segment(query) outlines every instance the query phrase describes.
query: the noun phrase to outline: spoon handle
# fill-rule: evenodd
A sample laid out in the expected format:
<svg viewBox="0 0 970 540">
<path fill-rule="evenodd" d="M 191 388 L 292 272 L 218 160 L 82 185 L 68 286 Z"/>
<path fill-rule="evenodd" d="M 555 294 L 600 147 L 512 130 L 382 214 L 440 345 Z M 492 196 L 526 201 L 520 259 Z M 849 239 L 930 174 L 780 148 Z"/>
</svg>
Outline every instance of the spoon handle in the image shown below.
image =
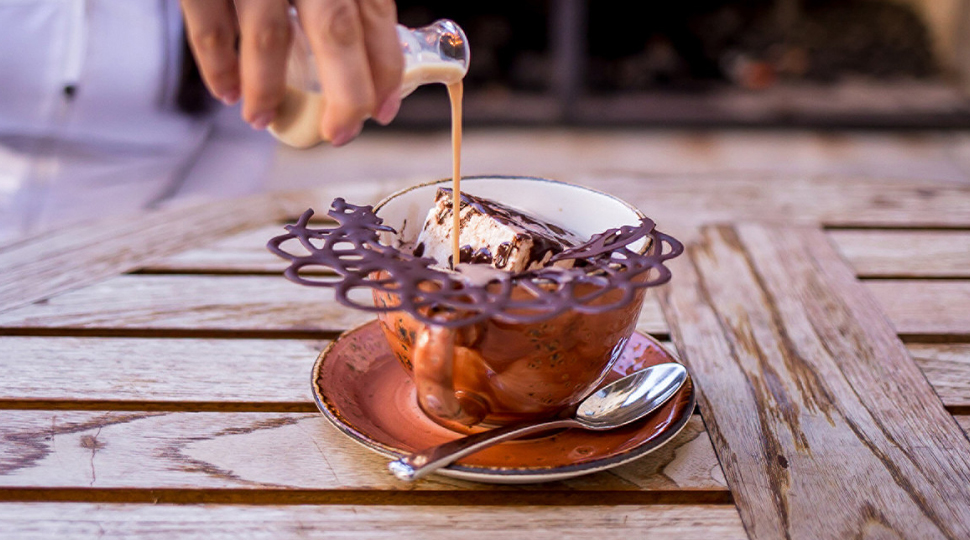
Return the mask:
<svg viewBox="0 0 970 540">
<path fill-rule="evenodd" d="M 412 481 L 421 478 L 463 457 L 504 441 L 551 429 L 581 426 L 574 419 L 558 419 L 537 424 L 533 422 L 514 424 L 460 438 L 437 446 L 431 447 L 389 463 L 388 468 L 400 480 Z"/>
</svg>

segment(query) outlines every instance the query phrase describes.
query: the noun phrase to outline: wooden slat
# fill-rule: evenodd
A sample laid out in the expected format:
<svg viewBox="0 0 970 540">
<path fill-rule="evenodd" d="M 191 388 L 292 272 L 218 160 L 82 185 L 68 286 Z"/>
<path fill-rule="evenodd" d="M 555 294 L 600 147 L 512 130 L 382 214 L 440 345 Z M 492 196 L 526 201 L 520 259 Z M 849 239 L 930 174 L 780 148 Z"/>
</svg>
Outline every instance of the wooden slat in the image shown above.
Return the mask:
<svg viewBox="0 0 970 540">
<path fill-rule="evenodd" d="M 225 235 L 287 218 L 311 206 L 323 212 L 334 196 L 343 196 L 354 202 L 371 202 L 404 184 L 363 182 L 328 189 L 284 195 L 275 194 L 186 208 L 176 208 L 144 213 L 137 218 L 123 217 L 59 231 L 3 247 L 0 253 L 0 312 L 145 265 L 151 261 L 209 243 Z M 670 232 L 688 236 L 699 223 L 756 217 L 781 221 L 820 222 L 832 224 L 970 226 L 970 188 L 963 186 L 936 186 L 864 179 L 730 177 L 725 175 L 677 179 L 612 173 L 585 178 L 586 183 L 626 199 L 640 207 Z"/>
<path fill-rule="evenodd" d="M 194 489 L 333 490 L 561 490 L 651 492 L 665 496 L 683 490 L 713 493 L 727 499 L 724 481 L 700 418 L 694 417 L 676 439 L 649 456 L 609 471 L 562 482 L 517 488 L 483 485 L 436 476 L 416 484 L 399 483 L 386 469 L 387 459 L 367 450 L 337 430 L 319 413 L 231 413 L 48 411 L 3 411 L 4 422 L 0 423 L 0 488 Z M 691 501 L 690 493 L 681 498 Z"/>
<path fill-rule="evenodd" d="M 560 482 L 528 486 L 501 486 L 471 483 L 435 475 L 417 484 L 398 483 L 386 470 L 387 459 L 361 447 L 329 425 L 321 415 L 314 413 L 181 413 L 57 411 L 4 411 L 4 422 L 0 427 L 0 492 L 14 488 L 81 490 L 87 489 L 112 490 L 226 490 L 237 489 L 282 493 L 297 490 L 324 500 L 327 492 L 468 491 L 551 492 L 550 503 L 565 503 L 563 493 L 628 493 L 627 501 L 646 498 L 686 501 L 728 497 L 725 479 L 700 417 L 692 418 L 683 432 L 667 445 L 648 456 L 608 471 Z M 956 417 L 965 429 L 970 429 L 970 416 Z M 4 501 L 27 497 L 8 491 Z M 137 499 L 137 495 L 120 493 L 114 499 Z M 238 495 L 237 502 L 264 500 Z"/>
<path fill-rule="evenodd" d="M 673 270 L 678 277 L 663 299 L 675 342 L 699 384 L 699 405 L 748 534 L 753 538 L 844 538 L 878 533 L 883 536 L 964 538 L 970 536 L 970 441 L 944 408 L 867 291 L 817 229 L 743 225 L 708 228 Z"/>
<path fill-rule="evenodd" d="M 130 275 L 121 276 L 26 307 L 0 314 L 0 328 L 156 329 L 189 331 L 310 332 L 339 332 L 373 319 L 375 315 L 341 306 L 335 302 L 330 289 L 302 287 L 289 282 L 279 276 L 256 276 Z M 664 332 L 666 328 L 657 302 L 651 295 L 645 303 L 638 328 L 648 332 Z M 364 290 L 357 297 L 363 302 L 370 298 Z"/>
<path fill-rule="evenodd" d="M 970 231 L 870 230 L 831 230 L 826 233 L 860 276 L 885 278 L 970 277 Z M 148 272 L 281 273 L 286 266 L 286 262 L 267 251 L 265 245 L 270 238 L 283 232 L 282 226 L 274 224 L 229 236 L 224 239 L 156 261 L 143 269 Z"/>
<path fill-rule="evenodd" d="M 327 345 L 327 341 L 232 339 L 173 339 L 6 337 L 0 337 L 0 373 L 4 374 L 0 388 L 0 401 L 58 401 L 154 403 L 301 403 L 313 408 L 309 382 L 310 369 L 318 353 Z"/>
<path fill-rule="evenodd" d="M 898 278 L 929 277 L 970 277 L 970 231 L 897 231 L 875 230 L 834 230 L 826 232 L 839 251 L 850 263 L 860 277 Z"/>
<path fill-rule="evenodd" d="M 330 289 L 301 287 L 276 276 L 120 276 L 85 288 L 56 296 L 50 300 L 0 314 L 0 328 L 58 328 L 178 330 L 189 332 L 205 330 L 251 332 L 284 331 L 309 332 L 339 332 L 372 319 L 374 315 L 346 308 L 333 301 L 333 295 Z M 363 302 L 370 297 L 365 294 L 359 296 Z"/>
<path fill-rule="evenodd" d="M 0 392 L 0 401 L 15 402 L 19 401 L 130 403 L 132 408 L 144 403 L 191 403 L 194 408 L 203 403 L 249 404 L 258 403 L 304 404 L 307 409 L 313 410 L 307 374 L 318 352 L 325 347 L 327 341 L 235 339 L 16 337 L 0 337 L 0 373 L 4 374 Z M 970 408 L 970 344 L 909 344 L 908 349 L 945 405 L 961 409 Z M 75 374 L 70 384 L 64 384 L 64 370 L 67 365 Z"/>
<path fill-rule="evenodd" d="M 151 261 L 212 242 L 228 235 L 298 215 L 309 206 L 325 211 L 334 197 L 342 195 L 356 201 L 374 202 L 393 186 L 376 183 L 361 182 L 354 185 L 288 194 L 276 194 L 144 212 L 135 216 L 120 216 L 62 229 L 4 246 L 0 251 L 0 312 L 84 286 L 147 264 Z"/>
<path fill-rule="evenodd" d="M 272 224 L 229 236 L 223 239 L 155 261 L 140 269 L 147 272 L 225 273 L 281 273 L 290 263 L 267 251 L 265 246 L 270 239 L 286 232 L 281 224 Z"/>
<path fill-rule="evenodd" d="M 492 540 L 496 538 L 564 539 L 590 539 L 611 533 L 640 538 L 648 531 L 651 538 L 676 538 L 684 540 L 746 539 L 736 509 L 725 505 L 663 505 L 482 507 L 478 506 L 361 506 L 339 505 L 252 506 L 236 505 L 120 505 L 28 503 L 0 503 L 0 538 L 20 540 L 26 538 L 189 538 L 222 539 L 253 538 L 270 540 L 313 537 L 340 538 L 420 538 L 429 540 L 451 538 Z"/>
<path fill-rule="evenodd" d="M 791 176 L 743 173 L 670 177 L 663 174 L 648 174 L 609 170 L 606 163 L 604 172 L 580 177 L 577 181 L 627 200 L 656 220 L 660 229 L 683 239 L 689 239 L 699 225 L 744 220 L 759 220 L 783 223 L 822 224 L 835 226 L 952 227 L 970 228 L 970 185 L 935 185 L 894 180 L 848 177 Z"/>
<path fill-rule="evenodd" d="M 371 319 L 372 315 L 335 304 L 329 290 L 298 286 L 276 276 L 128 275 L 121 276 L 35 304 L 0 314 L 0 329 L 33 328 L 128 329 L 180 330 L 186 332 L 339 332 Z M 866 284 L 882 305 L 900 334 L 947 334 L 970 336 L 970 281 L 914 281 L 879 280 Z M 666 333 L 667 327 L 655 295 L 648 294 L 637 329 L 650 333 Z M 363 291 L 359 291 L 361 302 L 370 297 Z M 675 273 L 674 283 L 680 279 Z"/>
<path fill-rule="evenodd" d="M 158 258 L 252 226 L 270 221 L 274 215 L 273 209 L 252 201 L 239 201 L 230 214 L 225 207 L 205 206 L 198 208 L 184 208 L 147 212 L 137 219 L 127 216 L 113 218 L 83 227 L 72 227 L 6 247 L 0 253 L 0 312 L 4 311 L 123 272 L 154 258 Z"/>
<path fill-rule="evenodd" d="M 952 406 L 959 407 L 965 411 L 970 407 L 970 344 L 911 344 L 907 347 L 914 359 L 945 404 Z"/>
<path fill-rule="evenodd" d="M 867 282 L 866 287 L 878 301 L 891 320 L 893 325 L 901 335 L 928 334 L 932 335 L 953 334 L 965 337 L 970 335 L 970 281 L 913 281 L 879 280 Z"/>
</svg>

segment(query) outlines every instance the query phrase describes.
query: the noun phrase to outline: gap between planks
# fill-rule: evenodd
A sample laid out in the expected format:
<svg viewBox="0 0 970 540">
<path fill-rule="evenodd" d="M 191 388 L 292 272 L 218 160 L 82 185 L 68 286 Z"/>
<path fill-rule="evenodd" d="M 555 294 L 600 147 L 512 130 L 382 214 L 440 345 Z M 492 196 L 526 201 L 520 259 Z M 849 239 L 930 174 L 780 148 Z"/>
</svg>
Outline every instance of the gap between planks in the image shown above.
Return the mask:
<svg viewBox="0 0 970 540">
<path fill-rule="evenodd" d="M 220 402 L 186 401 L 68 400 L 0 400 L 0 410 L 47 410 L 108 411 L 161 412 L 219 412 L 312 413 L 320 410 L 314 402 Z M 943 405 L 951 415 L 970 415 L 970 405 Z M 695 407 L 693 414 L 701 414 L 700 407 Z"/>
<path fill-rule="evenodd" d="M 970 343 L 970 333 L 898 333 L 898 338 L 905 344 L 965 344 Z"/>
<path fill-rule="evenodd" d="M 884 223 L 863 224 L 853 223 L 823 222 L 820 226 L 825 231 L 882 231 L 899 232 L 912 231 L 935 232 L 970 232 L 970 226 L 965 224 L 943 225 L 927 225 L 902 223 L 898 224 Z"/>
<path fill-rule="evenodd" d="M 0 410 L 108 411 L 159 412 L 222 412 L 231 413 L 246 412 L 269 413 L 312 413 L 320 411 L 314 402 L 236 402 L 202 401 L 148 401 L 126 400 L 12 400 L 0 399 Z"/>
<path fill-rule="evenodd" d="M 148 267 L 125 273 L 125 275 L 180 275 L 203 276 L 276 276 L 283 277 L 283 272 L 280 270 L 240 269 L 227 268 L 201 267 L 196 269 L 181 269 L 158 267 Z M 324 270 L 303 270 L 300 275 L 325 276 L 335 276 L 335 272 Z"/>
<path fill-rule="evenodd" d="M 263 339 L 286 340 L 334 340 L 344 332 L 339 330 L 234 330 L 171 328 L 109 328 L 59 327 L 16 327 L 4 328 L 0 327 L 0 336 L 21 337 L 66 337 L 117 338 L 132 338 L 153 339 L 157 338 L 180 339 Z M 670 335 L 666 332 L 648 332 L 653 337 L 662 341 L 669 341 Z"/>
<path fill-rule="evenodd" d="M 4 328 L 0 327 L 0 336 L 21 337 L 65 337 L 167 339 L 222 339 L 331 340 L 338 338 L 343 332 L 339 330 L 231 330 L 175 328 L 114 328 L 54 327 L 28 327 Z M 898 333 L 899 340 L 907 344 L 955 344 L 970 343 L 970 333 Z M 648 332 L 653 337 L 662 341 L 670 341 L 670 332 Z"/>
<path fill-rule="evenodd" d="M 200 276 L 283 276 L 282 270 L 234 268 L 221 268 L 201 266 L 195 269 L 189 268 L 148 267 L 125 273 L 125 275 L 146 276 L 154 275 L 171 276 L 177 275 Z M 862 281 L 895 280 L 926 281 L 967 281 L 970 277 L 960 274 L 921 275 L 909 273 L 873 273 L 859 272 L 856 277 Z M 326 270 L 310 270 L 301 271 L 301 275 L 314 276 L 336 276 L 334 272 Z"/>
<path fill-rule="evenodd" d="M 0 336 L 23 337 L 82 337 L 101 338 L 184 339 L 263 339 L 286 340 L 333 340 L 340 336 L 343 331 L 337 330 L 257 330 L 170 328 L 110 328 L 96 327 L 92 328 L 78 327 L 9 327 L 0 329 Z"/>
<path fill-rule="evenodd" d="M 970 277 L 956 274 L 951 275 L 947 274 L 941 275 L 930 275 L 922 276 L 910 274 L 866 274 L 862 273 L 857 275 L 857 279 L 864 282 L 869 281 L 899 281 L 903 280 L 908 281 L 969 281 Z"/>
<path fill-rule="evenodd" d="M 154 489 L 112 488 L 34 488 L 4 487 L 0 492 L 0 502 L 85 502 L 108 503 L 289 505 L 331 505 L 352 504 L 356 505 L 501 506 L 571 506 L 608 505 L 687 505 L 706 504 L 733 505 L 731 493 L 726 490 L 665 490 L 645 491 L 627 490 L 605 491 L 517 490 L 462 491 L 366 490 L 278 489 L 178 489 L 164 488 Z"/>
</svg>

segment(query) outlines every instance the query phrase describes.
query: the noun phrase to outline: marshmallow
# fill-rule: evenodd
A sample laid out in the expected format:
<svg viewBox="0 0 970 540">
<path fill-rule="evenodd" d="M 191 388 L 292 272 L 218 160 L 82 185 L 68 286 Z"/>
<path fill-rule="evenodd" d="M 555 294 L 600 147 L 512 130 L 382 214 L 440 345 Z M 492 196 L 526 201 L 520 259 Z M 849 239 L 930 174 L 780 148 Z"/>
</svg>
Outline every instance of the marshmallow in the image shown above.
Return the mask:
<svg viewBox="0 0 970 540">
<path fill-rule="evenodd" d="M 460 224 L 460 263 L 487 264 L 497 269 L 512 272 L 537 269 L 545 266 L 550 258 L 566 249 L 582 244 L 584 240 L 577 235 L 559 226 L 490 200 L 462 193 L 459 210 Z M 452 268 L 452 189 L 438 188 L 435 198 L 435 204 L 429 212 L 415 245 L 414 255 L 434 258 L 442 268 Z M 554 264 L 559 267 L 571 267 L 574 261 L 567 259 Z"/>
</svg>

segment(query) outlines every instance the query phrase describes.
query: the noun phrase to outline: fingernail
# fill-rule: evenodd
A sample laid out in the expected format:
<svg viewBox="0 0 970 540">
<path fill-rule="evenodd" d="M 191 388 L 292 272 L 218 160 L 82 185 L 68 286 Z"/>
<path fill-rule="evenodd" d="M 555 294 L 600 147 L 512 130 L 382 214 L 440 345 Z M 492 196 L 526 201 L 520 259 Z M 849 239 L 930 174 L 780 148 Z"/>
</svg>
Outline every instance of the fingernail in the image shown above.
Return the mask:
<svg viewBox="0 0 970 540">
<path fill-rule="evenodd" d="M 234 105 L 239 102 L 240 96 L 240 92 L 237 90 L 231 90 L 222 94 L 221 101 L 226 105 L 230 106 Z"/>
<path fill-rule="evenodd" d="M 401 100 L 400 96 L 393 94 L 387 98 L 381 106 L 375 118 L 376 121 L 382 125 L 387 125 L 396 117 L 401 105 Z"/>
<path fill-rule="evenodd" d="M 267 112 L 256 115 L 250 123 L 251 127 L 256 130 L 263 130 L 271 123 L 275 116 L 273 112 Z"/>
<path fill-rule="evenodd" d="M 356 137 L 362 131 L 362 123 L 357 123 L 356 125 L 337 133 L 331 140 L 331 144 L 336 147 L 342 146 L 348 143 Z"/>
</svg>

